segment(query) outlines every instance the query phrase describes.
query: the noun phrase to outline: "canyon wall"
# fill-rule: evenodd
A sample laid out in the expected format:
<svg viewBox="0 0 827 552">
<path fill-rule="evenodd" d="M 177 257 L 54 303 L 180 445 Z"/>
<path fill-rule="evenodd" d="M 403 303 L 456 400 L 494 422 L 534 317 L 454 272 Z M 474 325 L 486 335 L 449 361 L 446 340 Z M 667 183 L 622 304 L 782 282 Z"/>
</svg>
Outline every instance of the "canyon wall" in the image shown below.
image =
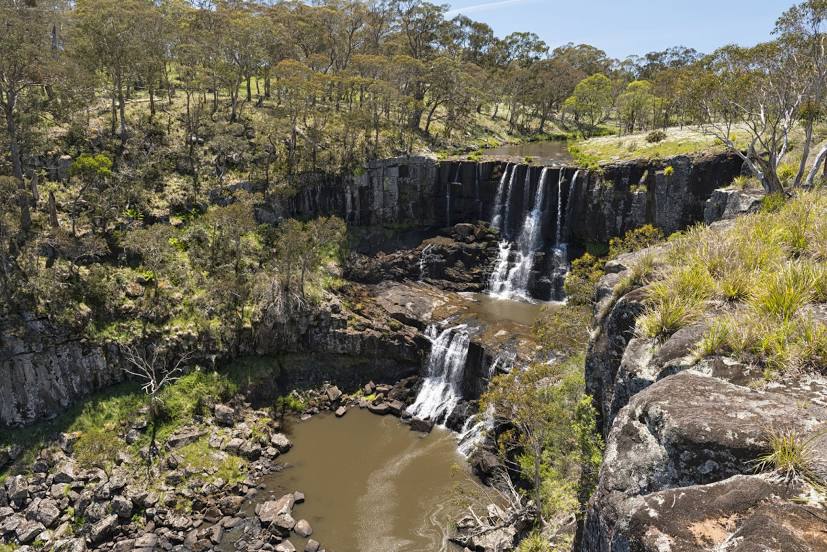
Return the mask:
<svg viewBox="0 0 827 552">
<path fill-rule="evenodd" d="M 357 234 L 360 228 L 384 227 L 387 231 L 368 234 L 362 245 L 371 252 L 403 247 L 407 228 L 414 248 L 427 233 L 426 229 L 491 219 L 504 173 L 512 184 L 505 200 L 506 219 L 501 230 L 507 237 L 516 235 L 531 206 L 543 168 L 497 162 L 438 162 L 424 157 L 405 157 L 372 162 L 358 175 L 331 177 L 316 174 L 292 197 L 275 199 L 258 210 L 261 220 L 275 222 L 285 217 L 341 216 Z M 542 229 L 545 252 L 555 245 L 558 225 L 564 241 L 579 244 L 604 241 L 642 224 L 653 223 L 668 233 L 703 219 L 703 204 L 715 188 L 728 183 L 742 165 L 735 156 L 681 157 L 665 161 L 633 162 L 605 166 L 600 172 L 557 167 L 546 171 Z M 124 364 L 116 344 L 94 343 L 34 319 L 0 322 L 0 373 L 6 383 L 0 387 L 0 425 L 14 426 L 55 415 L 80 398 L 124 379 Z M 341 379 L 391 379 L 417 371 L 424 348 L 413 337 L 366 323 L 358 328 L 349 327 L 340 305 L 309 319 L 295 320 L 280 328 L 264 328 L 240 347 L 240 353 L 261 354 L 284 353 L 322 353 L 341 356 L 352 369 Z M 166 337 L 178 347 L 199 350 L 203 365 L 225 359 L 230 353 L 206 336 L 184 335 Z M 489 262 L 493 251 L 490 240 L 446 249 L 445 260 L 460 258 L 466 263 Z M 453 262 L 433 265 L 431 277 L 457 282 L 458 289 L 475 289 L 480 283 L 462 281 Z M 296 369 L 295 382 L 309 384 L 324 378 L 324 369 L 309 375 Z M 421 249 L 401 260 L 399 273 L 408 274 L 419 269 L 404 264 L 418 261 Z M 536 266 L 537 272 L 549 273 L 548 260 Z M 485 277 L 485 270 L 474 268 L 477 280 Z"/>
</svg>

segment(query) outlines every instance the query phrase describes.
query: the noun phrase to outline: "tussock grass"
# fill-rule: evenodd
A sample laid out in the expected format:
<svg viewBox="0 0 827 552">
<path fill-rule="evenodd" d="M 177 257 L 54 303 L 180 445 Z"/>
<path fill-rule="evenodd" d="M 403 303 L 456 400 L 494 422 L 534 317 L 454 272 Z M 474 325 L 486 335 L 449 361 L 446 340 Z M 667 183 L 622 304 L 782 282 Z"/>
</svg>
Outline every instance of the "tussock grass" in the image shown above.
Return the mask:
<svg viewBox="0 0 827 552">
<path fill-rule="evenodd" d="M 741 217 L 726 228 L 694 227 L 670 238 L 671 245 L 664 262 L 659 263 L 656 273 L 650 275 L 647 309 L 636 326 L 640 335 L 663 340 L 681 328 L 702 318 L 706 313 L 723 312 L 710 326 L 695 351 L 696 358 L 719 354 L 727 354 L 764 368 L 767 378 L 801 370 L 827 372 L 827 327 L 816 314 L 816 305 L 827 302 L 827 195 L 821 190 L 806 192 L 756 213 Z"/>
<path fill-rule="evenodd" d="M 808 437 L 793 429 L 783 430 L 772 429 L 769 435 L 769 449 L 767 453 L 759 457 L 755 462 L 757 471 L 762 472 L 770 471 L 788 483 L 807 483 L 822 492 L 827 488 L 827 476 L 819 467 L 814 444 L 821 434 L 815 434 Z"/>
</svg>

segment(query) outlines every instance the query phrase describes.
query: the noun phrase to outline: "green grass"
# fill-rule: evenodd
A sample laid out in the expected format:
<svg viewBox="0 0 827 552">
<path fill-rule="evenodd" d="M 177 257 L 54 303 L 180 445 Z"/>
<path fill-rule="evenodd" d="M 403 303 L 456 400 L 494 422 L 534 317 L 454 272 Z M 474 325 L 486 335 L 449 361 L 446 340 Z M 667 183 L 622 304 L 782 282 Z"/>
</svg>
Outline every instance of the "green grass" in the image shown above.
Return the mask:
<svg viewBox="0 0 827 552">
<path fill-rule="evenodd" d="M 232 454 L 210 448 L 207 437 L 203 437 L 197 441 L 181 448 L 178 452 L 185 465 L 194 473 L 210 482 L 216 482 L 219 478 L 232 485 L 243 481 L 246 477 L 248 464 L 244 459 Z M 207 475 L 211 471 L 215 470 L 213 474 Z"/>
<path fill-rule="evenodd" d="M 825 474 L 820 472 L 817 463 L 817 453 L 814 444 L 821 434 L 817 434 L 807 437 L 794 429 L 780 430 L 772 429 L 768 435 L 769 451 L 756 460 L 756 471 L 770 471 L 789 483 L 807 483 L 819 490 L 824 491 L 827 484 L 825 480 Z"/>
</svg>

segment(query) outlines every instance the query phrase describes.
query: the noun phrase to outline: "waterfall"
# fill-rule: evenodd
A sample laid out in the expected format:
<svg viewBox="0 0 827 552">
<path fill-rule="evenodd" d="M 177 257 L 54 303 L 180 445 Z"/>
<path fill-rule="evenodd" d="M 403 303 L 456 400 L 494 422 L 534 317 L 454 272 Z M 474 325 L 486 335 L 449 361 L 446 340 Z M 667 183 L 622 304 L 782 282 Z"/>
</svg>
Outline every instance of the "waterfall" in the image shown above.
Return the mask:
<svg viewBox="0 0 827 552">
<path fill-rule="evenodd" d="M 558 178 L 557 189 L 557 218 L 556 223 L 555 244 L 557 247 L 561 243 L 562 229 L 563 203 L 562 192 L 564 171 L 561 167 Z"/>
<path fill-rule="evenodd" d="M 419 267 L 419 281 L 422 282 L 427 277 L 428 273 L 428 267 L 429 263 L 433 258 L 431 251 L 435 244 L 429 244 L 422 250 L 420 254 Z"/>
<path fill-rule="evenodd" d="M 450 179 L 446 186 L 446 226 L 449 227 L 451 226 L 451 190 L 452 184 L 457 183 L 461 184 L 461 172 L 462 164 L 461 162 L 457 164 L 456 174 L 454 179 Z"/>
<path fill-rule="evenodd" d="M 575 193 L 575 187 L 581 172 L 579 168 L 574 174 L 573 178 L 568 190 L 565 211 L 563 231 L 563 234 L 566 240 L 568 240 L 571 232 L 571 219 L 573 215 L 573 193 Z"/>
<path fill-rule="evenodd" d="M 542 248 L 542 217 L 548 168 L 544 167 L 541 173 L 534 199 L 534 203 L 531 211 L 525 220 L 517 242 L 518 248 L 514 265 L 509 270 L 509 259 L 511 252 L 511 245 L 505 241 L 501 243 L 499 256 L 496 267 L 489 284 L 491 293 L 499 298 L 511 298 L 516 297 L 529 298 L 528 285 L 534 265 L 536 252 Z M 527 177 L 526 186 L 531 184 Z"/>
<path fill-rule="evenodd" d="M 499 182 L 495 199 L 491 220 L 491 226 L 496 229 L 500 229 L 503 217 L 503 202 L 506 195 L 505 186 L 508 182 L 509 188 L 513 181 L 513 177 L 516 170 L 516 164 L 512 168 L 510 164 L 507 164 Z M 509 168 L 511 168 L 511 177 L 509 181 Z"/>
<path fill-rule="evenodd" d="M 431 420 L 436 423 L 444 423 L 462 397 L 460 387 L 464 373 L 466 360 L 470 343 L 470 336 L 466 325 L 460 325 L 443 330 L 438 336 L 436 326 L 429 326 L 427 334 L 432 343 L 431 352 L 428 359 L 427 374 L 416 400 L 408 409 L 409 413 L 418 418 Z"/>
</svg>

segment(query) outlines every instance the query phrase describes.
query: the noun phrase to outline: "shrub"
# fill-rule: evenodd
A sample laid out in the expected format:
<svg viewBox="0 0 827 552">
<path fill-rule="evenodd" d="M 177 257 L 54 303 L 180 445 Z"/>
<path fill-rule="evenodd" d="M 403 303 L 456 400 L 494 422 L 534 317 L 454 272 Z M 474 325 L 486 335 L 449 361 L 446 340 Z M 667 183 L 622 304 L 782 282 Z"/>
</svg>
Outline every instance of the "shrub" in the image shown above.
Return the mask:
<svg viewBox="0 0 827 552">
<path fill-rule="evenodd" d="M 629 231 L 621 238 L 617 237 L 610 240 L 609 251 L 609 257 L 616 257 L 621 254 L 636 251 L 653 245 L 663 240 L 664 236 L 661 230 L 649 224 L 637 228 Z"/>
<path fill-rule="evenodd" d="M 798 169 L 794 165 L 787 163 L 779 165 L 777 171 L 777 175 L 780 181 L 784 184 L 788 183 L 796 176 Z"/>
<path fill-rule="evenodd" d="M 667 137 L 666 133 L 662 130 L 658 129 L 659 130 L 654 130 L 648 133 L 645 140 L 649 143 L 656 143 L 664 141 Z"/>
<path fill-rule="evenodd" d="M 602 260 L 586 252 L 585 254 L 571 263 L 571 267 L 565 278 L 564 287 L 568 303 L 572 305 L 591 305 L 594 301 L 597 282 L 604 275 L 603 266 L 606 260 Z"/>
<path fill-rule="evenodd" d="M 785 321 L 791 320 L 797 313 L 810 299 L 812 295 L 812 285 L 808 280 L 806 275 L 799 271 L 796 266 L 789 265 L 780 271 L 765 275 L 756 285 L 756 290 L 750 299 L 750 304 L 757 312 Z"/>
<path fill-rule="evenodd" d="M 547 540 L 543 538 L 541 534 L 537 533 L 533 533 L 520 542 L 516 552 L 551 552 L 552 550 L 551 546 Z"/>
<path fill-rule="evenodd" d="M 727 320 L 715 320 L 707 330 L 700 342 L 698 344 L 694 352 L 695 357 L 700 359 L 706 357 L 724 353 L 729 349 L 730 327 Z"/>
<path fill-rule="evenodd" d="M 666 166 L 664 170 L 664 175 L 668 177 L 673 175 L 674 173 L 674 167 L 672 166 Z"/>
</svg>

